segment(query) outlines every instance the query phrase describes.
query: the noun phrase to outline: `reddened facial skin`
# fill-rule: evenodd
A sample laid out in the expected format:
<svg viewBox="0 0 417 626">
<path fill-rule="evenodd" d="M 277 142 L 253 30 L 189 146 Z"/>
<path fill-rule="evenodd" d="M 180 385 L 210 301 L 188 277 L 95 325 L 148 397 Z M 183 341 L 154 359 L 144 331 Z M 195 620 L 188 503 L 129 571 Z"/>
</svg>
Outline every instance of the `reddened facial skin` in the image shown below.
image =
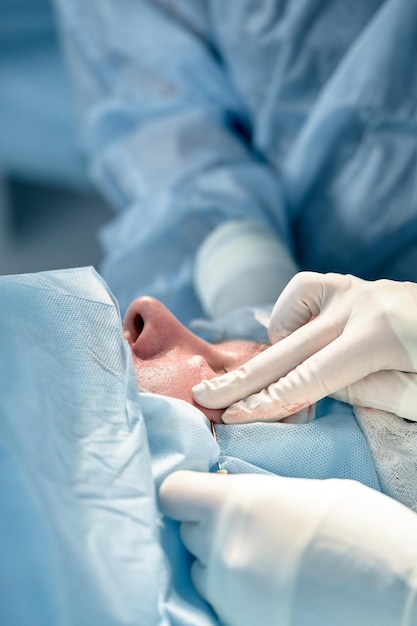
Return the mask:
<svg viewBox="0 0 417 626">
<path fill-rule="evenodd" d="M 207 409 L 200 406 L 193 399 L 191 388 L 203 379 L 209 379 L 236 368 L 262 350 L 262 346 L 250 341 L 231 341 L 218 344 L 211 344 L 198 337 L 179 322 L 162 303 L 151 297 L 146 296 L 134 300 L 128 308 L 123 325 L 124 336 L 130 345 L 138 383 L 143 388 L 149 391 L 185 400 L 203 411 L 209 420 L 220 423 L 223 409 Z"/>
</svg>

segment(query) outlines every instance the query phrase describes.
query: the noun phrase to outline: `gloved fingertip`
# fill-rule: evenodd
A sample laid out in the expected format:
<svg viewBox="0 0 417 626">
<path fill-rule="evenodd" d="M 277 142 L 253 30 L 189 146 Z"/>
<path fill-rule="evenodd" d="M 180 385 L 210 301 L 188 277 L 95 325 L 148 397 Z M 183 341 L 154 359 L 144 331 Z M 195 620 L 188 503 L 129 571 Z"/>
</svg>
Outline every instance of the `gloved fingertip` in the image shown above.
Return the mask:
<svg viewBox="0 0 417 626">
<path fill-rule="evenodd" d="M 173 494 L 175 498 L 176 492 L 181 492 L 183 488 L 184 483 L 194 480 L 194 475 L 199 475 L 199 473 L 191 470 L 176 470 L 164 478 L 159 489 L 159 495 L 162 500 L 165 498 L 170 498 Z"/>
<path fill-rule="evenodd" d="M 222 381 L 218 382 L 222 377 L 218 377 L 210 380 L 204 380 L 192 387 L 191 391 L 194 399 L 200 406 L 207 408 L 211 408 L 215 409 L 222 408 L 226 405 L 222 404 L 222 400 L 217 397 L 216 392 L 222 385 Z"/>
<path fill-rule="evenodd" d="M 207 486 L 207 478 L 213 475 L 205 472 L 194 471 L 190 470 L 177 470 L 170 474 L 163 480 L 158 493 L 161 511 L 170 518 L 180 521 L 199 521 L 206 502 L 201 502 L 201 494 Z"/>
<path fill-rule="evenodd" d="M 191 392 L 192 390 L 193 399 L 200 403 L 200 400 L 204 399 L 204 398 L 206 394 L 207 390 L 211 390 L 208 384 L 208 381 L 204 380 L 192 387 Z"/>
<path fill-rule="evenodd" d="M 224 423 L 229 425 L 236 424 L 241 424 L 250 423 L 256 420 L 251 412 L 248 412 L 241 403 L 235 403 L 230 406 L 222 415 L 221 417 Z"/>
</svg>

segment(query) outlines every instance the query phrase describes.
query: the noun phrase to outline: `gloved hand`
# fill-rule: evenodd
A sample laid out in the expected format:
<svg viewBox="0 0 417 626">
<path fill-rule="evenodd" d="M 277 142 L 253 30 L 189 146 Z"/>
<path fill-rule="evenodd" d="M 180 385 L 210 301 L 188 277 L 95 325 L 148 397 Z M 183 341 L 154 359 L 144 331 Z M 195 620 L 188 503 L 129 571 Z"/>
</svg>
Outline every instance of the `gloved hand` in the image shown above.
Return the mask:
<svg viewBox="0 0 417 626">
<path fill-rule="evenodd" d="M 161 509 L 169 516 L 182 522 L 180 530 L 183 543 L 196 558 L 192 568 L 192 580 L 198 592 L 210 603 L 225 626 L 291 625 L 336 624 L 340 626 L 390 625 L 415 622 L 401 621 L 405 606 L 416 619 L 415 608 L 417 548 L 417 519 L 414 513 L 399 503 L 352 480 L 308 480 L 265 475 L 223 475 L 181 471 L 170 475 L 163 483 L 160 490 Z"/>
<path fill-rule="evenodd" d="M 201 383 L 193 388 L 194 398 L 200 405 L 211 408 L 230 407 L 221 415 L 224 423 L 241 423 L 255 421 L 277 421 L 329 395 L 349 403 L 387 410 L 405 418 L 417 420 L 417 284 L 384 280 L 370 282 L 348 275 L 301 272 L 293 278 L 277 300 L 271 316 L 268 331 L 272 346 L 234 371 Z"/>
</svg>

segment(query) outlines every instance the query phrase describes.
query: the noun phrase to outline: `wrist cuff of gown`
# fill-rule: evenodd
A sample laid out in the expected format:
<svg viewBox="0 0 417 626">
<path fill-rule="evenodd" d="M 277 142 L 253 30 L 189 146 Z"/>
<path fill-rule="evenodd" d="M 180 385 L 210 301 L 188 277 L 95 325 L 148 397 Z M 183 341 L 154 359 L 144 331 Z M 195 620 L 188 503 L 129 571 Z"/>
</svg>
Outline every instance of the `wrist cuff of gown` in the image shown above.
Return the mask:
<svg viewBox="0 0 417 626">
<path fill-rule="evenodd" d="M 194 285 L 204 310 L 211 317 L 216 318 L 226 314 L 237 308 L 248 306 L 257 306 L 274 303 L 285 286 L 298 270 L 298 268 L 289 251 L 273 232 L 265 227 L 248 220 L 235 220 L 226 222 L 217 228 L 205 239 L 197 253 L 194 276 Z"/>
</svg>

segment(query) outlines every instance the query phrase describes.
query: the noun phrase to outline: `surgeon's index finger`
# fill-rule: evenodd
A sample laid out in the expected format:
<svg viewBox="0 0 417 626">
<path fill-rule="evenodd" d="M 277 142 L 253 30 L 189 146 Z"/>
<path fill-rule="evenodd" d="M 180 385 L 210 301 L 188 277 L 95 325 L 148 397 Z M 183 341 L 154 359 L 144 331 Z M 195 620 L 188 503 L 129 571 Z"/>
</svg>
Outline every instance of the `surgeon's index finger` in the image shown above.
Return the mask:
<svg viewBox="0 0 417 626">
<path fill-rule="evenodd" d="M 203 381 L 192 389 L 194 398 L 200 405 L 210 408 L 224 408 L 241 399 L 262 390 L 286 375 L 337 337 L 338 333 L 335 325 L 326 325 L 326 320 L 318 317 L 296 331 L 288 337 L 266 349 L 235 370 L 219 377 Z"/>
<path fill-rule="evenodd" d="M 358 352 L 357 339 L 350 333 L 345 333 L 324 347 L 276 383 L 270 385 L 268 389 L 241 402 L 232 405 L 222 416 L 225 423 L 240 423 L 254 421 L 276 421 L 294 413 L 295 411 L 313 403 L 362 378 L 369 373 L 364 363 L 357 358 Z"/>
<path fill-rule="evenodd" d="M 167 516 L 179 521 L 197 522 L 204 518 L 221 497 L 222 491 L 222 481 L 227 480 L 227 476 L 206 473 L 181 470 L 170 474 L 163 482 L 159 490 L 159 494 L 161 509 Z"/>
</svg>

